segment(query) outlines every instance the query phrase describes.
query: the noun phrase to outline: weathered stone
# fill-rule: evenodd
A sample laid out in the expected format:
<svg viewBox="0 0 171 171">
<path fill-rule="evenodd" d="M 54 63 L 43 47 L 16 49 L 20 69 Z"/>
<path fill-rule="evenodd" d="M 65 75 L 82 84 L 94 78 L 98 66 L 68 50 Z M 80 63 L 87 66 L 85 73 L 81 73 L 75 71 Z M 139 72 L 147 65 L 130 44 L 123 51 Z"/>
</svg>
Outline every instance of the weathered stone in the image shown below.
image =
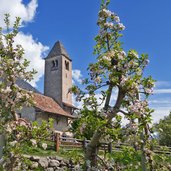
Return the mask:
<svg viewBox="0 0 171 171">
<path fill-rule="evenodd" d="M 81 169 L 79 164 L 78 163 L 75 167 L 75 171 L 82 171 L 82 169 Z"/>
<path fill-rule="evenodd" d="M 47 168 L 48 166 L 48 160 L 45 158 L 41 158 L 39 161 L 40 166 L 44 168 Z"/>
<path fill-rule="evenodd" d="M 50 167 L 45 170 L 47 171 L 54 171 L 54 168 L 52 167 Z"/>
<path fill-rule="evenodd" d="M 54 170 L 57 171 L 67 171 L 69 169 L 65 167 L 64 168 L 58 167 Z"/>
<path fill-rule="evenodd" d="M 62 162 L 66 163 L 66 165 L 69 165 L 69 160 L 63 159 L 62 158 Z"/>
<path fill-rule="evenodd" d="M 37 166 L 40 165 L 36 162 L 32 162 L 32 163 L 30 167 L 31 169 L 35 169 L 39 167 Z"/>
<path fill-rule="evenodd" d="M 36 156 L 31 156 L 30 159 L 32 161 L 38 162 L 40 159 L 40 157 Z"/>
<path fill-rule="evenodd" d="M 51 167 L 58 167 L 60 164 L 61 163 L 57 160 L 50 160 L 49 165 Z"/>
<path fill-rule="evenodd" d="M 60 167 L 67 166 L 67 163 L 62 160 L 60 163 Z"/>
<path fill-rule="evenodd" d="M 62 161 L 64 159 L 62 157 L 56 156 L 53 158 L 59 161 Z"/>
</svg>

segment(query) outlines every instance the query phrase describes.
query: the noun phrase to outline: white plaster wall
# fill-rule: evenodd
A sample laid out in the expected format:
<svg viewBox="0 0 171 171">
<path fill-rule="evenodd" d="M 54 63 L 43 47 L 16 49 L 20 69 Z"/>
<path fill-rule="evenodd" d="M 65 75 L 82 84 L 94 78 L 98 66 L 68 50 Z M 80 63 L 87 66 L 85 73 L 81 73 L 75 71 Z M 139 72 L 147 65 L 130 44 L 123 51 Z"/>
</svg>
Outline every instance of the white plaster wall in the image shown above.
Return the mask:
<svg viewBox="0 0 171 171">
<path fill-rule="evenodd" d="M 21 113 L 21 117 L 27 120 L 31 121 L 35 121 L 35 116 L 36 118 L 35 113 L 36 115 L 35 108 L 33 107 L 23 107 L 23 109 L 19 112 Z"/>
<path fill-rule="evenodd" d="M 36 118 L 37 121 L 40 125 L 43 119 L 44 120 L 48 121 L 50 117 L 51 118 L 54 120 L 54 129 L 58 131 L 62 131 L 62 132 L 67 130 L 68 126 L 68 121 L 67 117 L 62 116 L 54 114 L 41 113 L 37 113 Z"/>
</svg>

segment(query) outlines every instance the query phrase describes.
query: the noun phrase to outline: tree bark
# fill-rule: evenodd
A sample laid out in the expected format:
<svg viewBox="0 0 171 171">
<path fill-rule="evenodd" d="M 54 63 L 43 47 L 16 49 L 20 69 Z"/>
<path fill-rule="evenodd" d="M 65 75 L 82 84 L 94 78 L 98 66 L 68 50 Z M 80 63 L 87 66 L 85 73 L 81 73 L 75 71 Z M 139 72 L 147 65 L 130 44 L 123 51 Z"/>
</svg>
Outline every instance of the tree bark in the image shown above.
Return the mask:
<svg viewBox="0 0 171 171">
<path fill-rule="evenodd" d="M 91 166 L 96 166 L 97 162 L 96 163 L 97 159 L 97 156 L 98 148 L 100 144 L 100 139 L 102 138 L 104 131 L 106 125 L 102 126 L 104 127 L 99 127 L 95 132 L 90 142 L 87 146 L 86 150 L 85 159 L 90 161 L 91 162 Z M 125 95 L 122 91 L 123 90 L 119 89 L 118 94 L 117 100 L 114 107 L 113 108 L 112 112 L 108 114 L 107 119 L 107 124 L 110 124 L 112 120 L 116 115 L 118 112 L 121 105 L 121 103 Z M 111 96 L 111 93 L 108 94 Z M 111 90 L 112 92 L 112 89 Z"/>
</svg>

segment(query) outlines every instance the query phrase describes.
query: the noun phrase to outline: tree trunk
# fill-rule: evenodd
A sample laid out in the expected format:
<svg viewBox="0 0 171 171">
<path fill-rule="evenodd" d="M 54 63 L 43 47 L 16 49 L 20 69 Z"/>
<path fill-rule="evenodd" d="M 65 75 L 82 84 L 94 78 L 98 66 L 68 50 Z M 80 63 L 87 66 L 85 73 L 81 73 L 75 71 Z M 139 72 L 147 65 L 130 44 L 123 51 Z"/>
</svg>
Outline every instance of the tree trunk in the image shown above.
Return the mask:
<svg viewBox="0 0 171 171">
<path fill-rule="evenodd" d="M 2 156 L 3 152 L 3 148 L 5 145 L 5 137 L 2 135 L 0 135 L 0 159 Z"/>
<path fill-rule="evenodd" d="M 91 162 L 91 166 L 96 166 L 97 164 L 97 160 L 98 148 L 100 144 L 100 140 L 102 137 L 104 133 L 104 129 L 106 128 L 106 125 L 103 125 L 103 127 L 99 127 L 95 132 L 89 144 L 87 145 L 85 157 L 86 161 L 89 160 Z M 123 90 L 119 89 L 118 94 L 117 100 L 114 107 L 113 108 L 112 112 L 108 114 L 107 119 L 107 124 L 110 124 L 112 120 L 116 115 L 119 110 L 119 109 L 121 105 L 121 103 L 125 95 L 122 91 Z M 111 96 L 111 93 L 108 94 Z M 109 90 L 112 91 L 112 90 L 113 89 Z"/>
</svg>

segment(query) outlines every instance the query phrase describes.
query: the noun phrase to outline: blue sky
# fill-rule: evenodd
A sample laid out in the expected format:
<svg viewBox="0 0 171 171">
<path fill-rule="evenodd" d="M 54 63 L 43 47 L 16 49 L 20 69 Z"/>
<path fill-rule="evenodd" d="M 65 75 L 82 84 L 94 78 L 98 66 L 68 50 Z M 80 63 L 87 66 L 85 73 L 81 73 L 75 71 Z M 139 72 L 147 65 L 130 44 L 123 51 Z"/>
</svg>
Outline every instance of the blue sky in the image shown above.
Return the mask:
<svg viewBox="0 0 171 171">
<path fill-rule="evenodd" d="M 43 74 L 44 63 L 42 58 L 46 56 L 49 50 L 57 40 L 60 40 L 64 45 L 73 62 L 74 76 L 75 82 L 78 84 L 81 79 L 87 76 L 87 72 L 86 69 L 89 63 L 95 60 L 95 58 L 92 54 L 95 42 L 93 39 L 98 32 L 98 28 L 96 24 L 98 11 L 100 4 L 100 0 L 88 0 L 84 1 L 76 0 L 72 1 L 68 0 L 52 0 L 48 1 L 26 0 L 1 0 L 0 13 L 0 24 L 3 25 L 2 19 L 4 13 L 11 13 L 12 20 L 15 15 L 22 17 L 22 25 L 21 32 L 16 42 L 22 43 L 26 51 L 26 56 L 31 62 L 32 66 L 39 71 L 33 83 L 40 91 L 43 91 Z M 169 113 L 171 106 L 171 81 L 170 70 L 171 60 L 170 56 L 171 42 L 171 0 L 145 0 L 141 1 L 133 0 L 126 1 L 122 0 L 112 0 L 109 8 L 120 16 L 121 22 L 127 27 L 123 32 L 123 37 L 120 41 L 125 42 L 123 46 L 126 52 L 130 49 L 136 49 L 140 54 L 145 53 L 149 54 L 150 63 L 145 72 L 145 75 L 152 75 L 153 78 L 157 80 L 155 91 L 155 94 L 150 99 L 150 105 L 157 110 L 153 115 L 154 121 L 156 121 Z"/>
</svg>

